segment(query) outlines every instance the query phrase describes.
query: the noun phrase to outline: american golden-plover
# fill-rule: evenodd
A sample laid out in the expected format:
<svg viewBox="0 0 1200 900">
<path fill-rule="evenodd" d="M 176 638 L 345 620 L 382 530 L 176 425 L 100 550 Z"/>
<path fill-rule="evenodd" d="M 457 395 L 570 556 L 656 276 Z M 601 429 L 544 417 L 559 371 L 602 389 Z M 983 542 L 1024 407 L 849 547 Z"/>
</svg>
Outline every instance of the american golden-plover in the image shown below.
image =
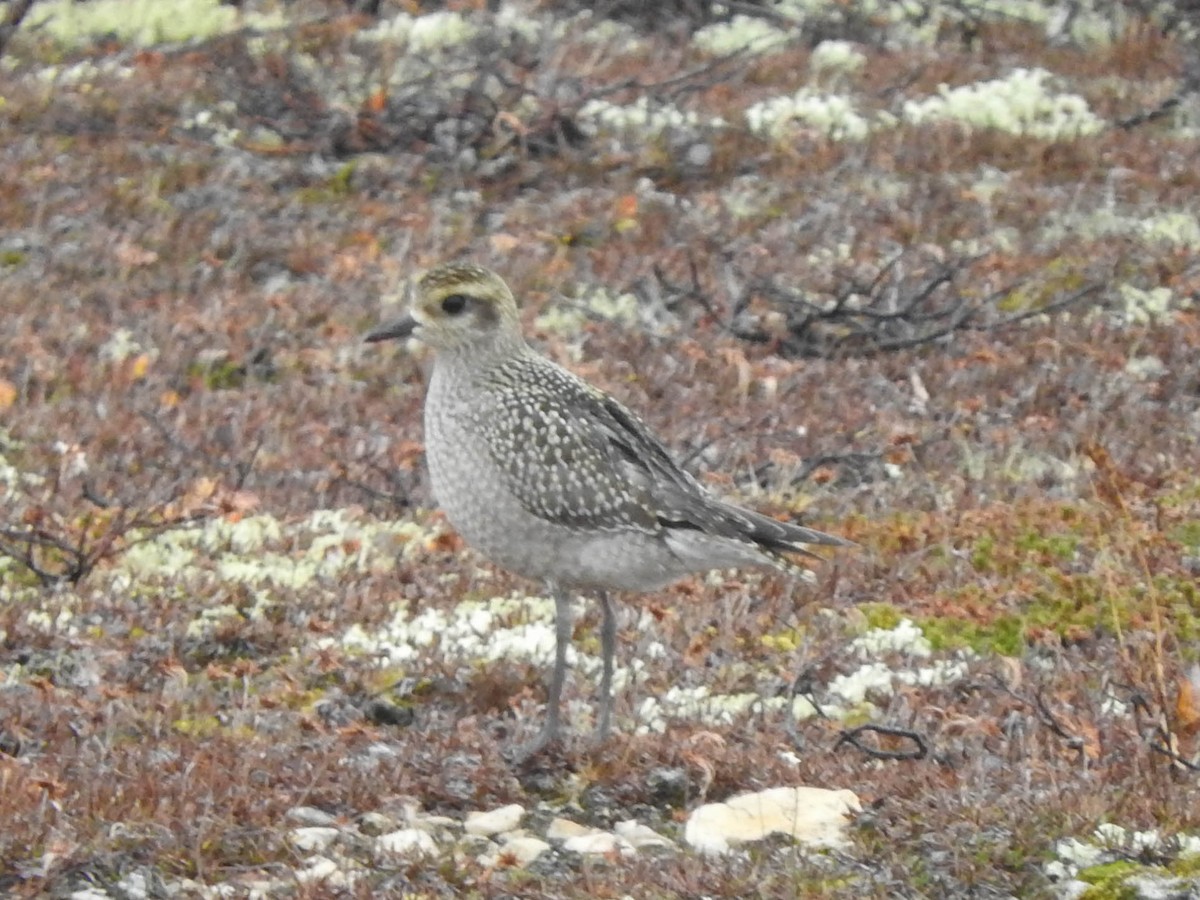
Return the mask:
<svg viewBox="0 0 1200 900">
<path fill-rule="evenodd" d="M 569 589 L 596 590 L 602 608 L 600 708 L 597 732 L 602 741 L 610 730 L 616 621 L 609 591 L 652 591 L 690 574 L 738 566 L 792 567 L 788 554 L 811 555 L 805 545 L 846 546 L 852 542 L 793 524 L 781 522 L 715 498 L 677 464 L 645 424 L 618 401 L 531 349 L 522 335 L 516 301 L 504 281 L 490 270 L 470 264 L 444 264 L 429 271 L 417 283 L 409 316 L 368 333 L 367 342 L 414 337 L 434 348 L 435 357 L 424 407 L 426 457 L 435 499 L 466 542 L 505 570 L 546 583 L 556 605 L 556 648 L 544 728 L 518 755 L 529 757 L 557 738 L 571 627 Z"/>
</svg>

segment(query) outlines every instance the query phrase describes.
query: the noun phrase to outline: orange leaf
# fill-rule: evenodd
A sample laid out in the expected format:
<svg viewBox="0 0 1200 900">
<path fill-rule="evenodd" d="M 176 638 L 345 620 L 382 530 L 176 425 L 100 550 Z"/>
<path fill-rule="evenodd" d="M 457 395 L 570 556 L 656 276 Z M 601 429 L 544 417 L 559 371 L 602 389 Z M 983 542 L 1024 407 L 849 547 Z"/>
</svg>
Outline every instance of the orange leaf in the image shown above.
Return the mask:
<svg viewBox="0 0 1200 900">
<path fill-rule="evenodd" d="M 382 113 L 386 108 L 388 95 L 386 89 L 380 87 L 370 95 L 366 104 L 368 111 L 375 113 Z"/>
<path fill-rule="evenodd" d="M 197 513 L 213 496 L 218 488 L 215 480 L 207 478 L 201 478 L 194 481 L 185 494 L 178 502 L 178 508 L 177 515 L 182 516 L 187 516 Z"/>
<path fill-rule="evenodd" d="M 1193 665 L 1188 673 L 1187 677 L 1179 678 L 1179 690 L 1175 705 L 1176 726 L 1180 733 L 1187 737 L 1192 737 L 1200 732 L 1200 665 Z"/>
<path fill-rule="evenodd" d="M 137 65 L 156 70 L 161 69 L 166 61 L 166 56 L 163 52 L 153 51 L 141 51 L 132 58 L 136 66 Z"/>
<path fill-rule="evenodd" d="M 430 550 L 439 551 L 447 551 L 451 552 L 456 551 L 462 548 L 463 544 L 462 540 L 455 534 L 451 532 L 443 532 L 434 537 L 429 543 Z"/>
<path fill-rule="evenodd" d="M 822 466 L 812 472 L 810 476 L 814 483 L 819 484 L 826 484 L 834 480 L 837 476 L 836 470 L 827 466 Z"/>
<path fill-rule="evenodd" d="M 17 391 L 15 386 L 10 382 L 0 378 L 0 409 L 5 409 L 13 405 L 17 396 Z"/>
</svg>

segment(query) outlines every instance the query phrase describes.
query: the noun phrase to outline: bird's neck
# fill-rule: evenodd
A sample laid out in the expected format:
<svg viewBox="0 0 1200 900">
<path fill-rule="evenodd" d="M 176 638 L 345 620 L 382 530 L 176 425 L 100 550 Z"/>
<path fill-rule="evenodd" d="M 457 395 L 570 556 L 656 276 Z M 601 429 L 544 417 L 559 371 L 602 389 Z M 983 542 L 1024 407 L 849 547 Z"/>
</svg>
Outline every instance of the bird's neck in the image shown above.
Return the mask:
<svg viewBox="0 0 1200 900">
<path fill-rule="evenodd" d="M 481 340 L 449 349 L 439 349 L 435 359 L 435 368 L 462 374 L 489 370 L 515 358 L 525 355 L 531 352 L 523 337 L 517 335 L 490 335 L 487 340 Z"/>
</svg>

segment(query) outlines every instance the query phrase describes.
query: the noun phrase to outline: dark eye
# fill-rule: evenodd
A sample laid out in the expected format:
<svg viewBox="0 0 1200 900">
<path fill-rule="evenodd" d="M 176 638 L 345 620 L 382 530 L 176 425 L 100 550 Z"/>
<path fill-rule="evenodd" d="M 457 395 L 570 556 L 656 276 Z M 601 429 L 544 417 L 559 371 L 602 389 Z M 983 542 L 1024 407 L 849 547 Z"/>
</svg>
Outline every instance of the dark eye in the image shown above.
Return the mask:
<svg viewBox="0 0 1200 900">
<path fill-rule="evenodd" d="M 441 302 L 441 307 L 444 312 L 449 315 L 459 315 L 466 307 L 468 302 L 468 298 L 461 294 L 453 294 L 444 298 Z"/>
</svg>

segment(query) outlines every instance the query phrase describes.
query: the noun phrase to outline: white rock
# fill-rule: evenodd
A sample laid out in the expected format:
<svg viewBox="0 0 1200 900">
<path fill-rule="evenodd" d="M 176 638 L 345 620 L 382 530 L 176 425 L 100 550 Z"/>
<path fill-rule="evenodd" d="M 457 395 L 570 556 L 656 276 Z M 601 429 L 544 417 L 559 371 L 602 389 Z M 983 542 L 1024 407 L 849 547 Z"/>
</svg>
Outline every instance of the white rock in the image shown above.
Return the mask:
<svg viewBox="0 0 1200 900">
<path fill-rule="evenodd" d="M 127 900 L 147 900 L 150 894 L 145 876 L 140 872 L 131 872 L 118 882 L 117 887 L 121 892 L 121 896 Z"/>
<path fill-rule="evenodd" d="M 545 841 L 529 835 L 521 835 L 505 840 L 501 848 L 480 858 L 480 862 L 489 867 L 493 867 L 501 863 L 523 867 L 528 865 L 538 858 L 541 854 L 551 849 L 551 845 Z"/>
<path fill-rule="evenodd" d="M 365 751 L 365 755 L 370 758 L 378 760 L 395 758 L 399 755 L 399 751 L 395 748 L 388 744 L 383 742 L 375 742 L 368 746 Z"/>
<path fill-rule="evenodd" d="M 446 829 L 458 827 L 459 823 L 456 819 L 446 816 L 420 813 L 413 816 L 410 823 L 415 827 L 423 828 L 427 830 Z"/>
<path fill-rule="evenodd" d="M 599 833 L 599 830 L 560 817 L 552 820 L 547 830 L 546 836 L 549 841 L 564 841 L 571 838 Z"/>
<path fill-rule="evenodd" d="M 1140 380 L 1148 380 L 1160 377 L 1166 373 L 1167 367 L 1161 359 L 1155 356 L 1143 356 L 1128 359 L 1125 368 L 1126 373 Z"/>
<path fill-rule="evenodd" d="M 843 834 L 849 813 L 861 810 L 860 802 L 852 791 L 802 787 L 783 787 L 737 796 L 724 803 L 707 804 L 696 809 L 689 817 L 684 831 L 687 843 L 705 853 L 722 853 L 740 844 L 761 839 L 775 833 L 787 834 L 804 844 L 822 847 L 840 847 L 847 843 Z"/>
<path fill-rule="evenodd" d="M 396 829 L 398 823 L 390 816 L 374 811 L 363 813 L 358 822 L 358 828 L 361 833 L 368 836 L 377 836 L 387 833 Z"/>
<path fill-rule="evenodd" d="M 533 836 L 524 836 L 508 842 L 504 845 L 505 854 L 513 854 L 521 866 L 527 865 L 531 863 L 552 847 L 549 843 Z"/>
<path fill-rule="evenodd" d="M 524 808 L 518 804 L 511 804 L 486 812 L 472 812 L 467 815 L 464 826 L 466 833 L 479 836 L 490 836 L 516 828 L 525 812 Z"/>
<path fill-rule="evenodd" d="M 313 827 L 331 827 L 337 824 L 337 818 L 332 814 L 311 806 L 298 806 L 289 810 L 286 814 L 286 819 L 300 826 Z"/>
<path fill-rule="evenodd" d="M 377 837 L 374 844 L 377 853 L 406 856 L 426 856 L 436 854 L 438 848 L 433 838 L 428 832 L 418 828 L 406 828 Z"/>
<path fill-rule="evenodd" d="M 315 856 L 306 860 L 303 868 L 295 870 L 293 874 L 296 880 L 301 883 L 326 882 L 342 883 L 346 881 L 346 874 L 341 872 L 337 863 L 327 857 L 321 856 Z"/>
<path fill-rule="evenodd" d="M 1148 871 L 1130 875 L 1123 882 L 1122 887 L 1133 891 L 1132 896 L 1140 900 L 1170 900 L 1195 897 L 1200 889 L 1200 876 L 1181 877 Z"/>
<path fill-rule="evenodd" d="M 615 834 L 626 841 L 637 850 L 646 847 L 675 847 L 674 842 L 633 819 L 620 822 L 614 827 Z"/>
<path fill-rule="evenodd" d="M 562 847 L 566 850 L 586 855 L 601 855 L 608 854 L 618 851 L 626 854 L 635 852 L 634 847 L 627 841 L 609 832 L 598 831 L 592 834 L 580 835 L 567 839 Z"/>
<path fill-rule="evenodd" d="M 289 842 L 299 850 L 314 853 L 324 851 L 341 835 L 339 829 L 328 827 L 315 827 L 294 828 L 288 835 Z"/>
</svg>

